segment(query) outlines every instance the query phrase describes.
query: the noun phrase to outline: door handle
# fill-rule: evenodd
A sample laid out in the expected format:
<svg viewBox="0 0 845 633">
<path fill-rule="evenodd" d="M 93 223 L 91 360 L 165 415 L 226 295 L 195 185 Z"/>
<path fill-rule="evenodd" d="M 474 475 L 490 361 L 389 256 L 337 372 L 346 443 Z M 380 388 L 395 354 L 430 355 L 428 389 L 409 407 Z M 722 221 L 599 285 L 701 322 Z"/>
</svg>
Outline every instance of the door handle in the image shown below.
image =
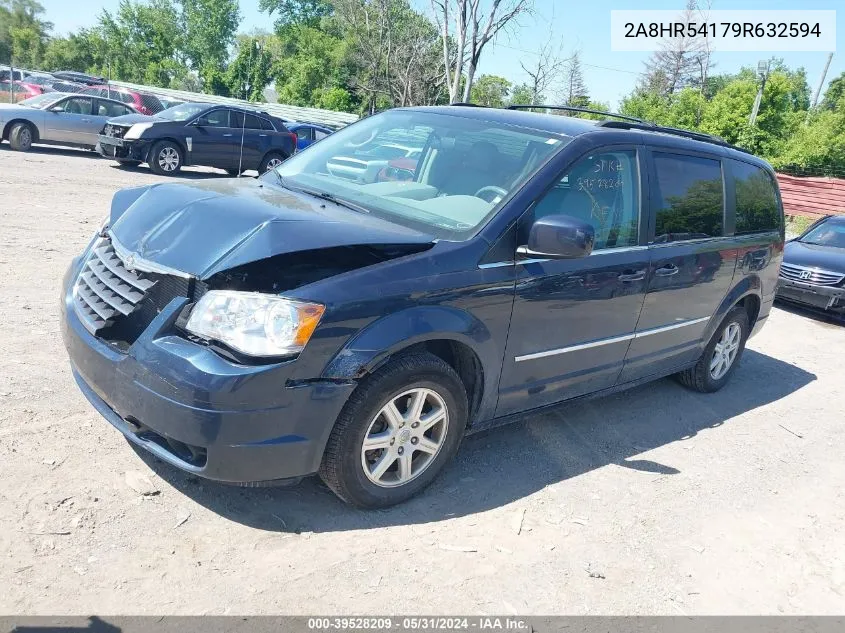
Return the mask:
<svg viewBox="0 0 845 633">
<path fill-rule="evenodd" d="M 622 282 L 626 282 L 639 281 L 645 278 L 646 270 L 638 270 L 634 271 L 630 270 L 627 270 L 618 276 L 618 280 Z"/>
<path fill-rule="evenodd" d="M 231 133 L 225 133 L 221 135 L 224 137 L 231 137 L 234 135 Z"/>
<path fill-rule="evenodd" d="M 678 273 L 680 269 L 673 264 L 667 264 L 655 270 L 655 275 L 665 277 L 674 275 Z"/>
<path fill-rule="evenodd" d="M 259 134 L 259 137 L 265 137 L 268 135 L 266 134 Z"/>
<path fill-rule="evenodd" d="M 90 119 L 83 118 L 82 120 L 81 118 L 81 121 L 86 123 L 90 122 Z"/>
</svg>

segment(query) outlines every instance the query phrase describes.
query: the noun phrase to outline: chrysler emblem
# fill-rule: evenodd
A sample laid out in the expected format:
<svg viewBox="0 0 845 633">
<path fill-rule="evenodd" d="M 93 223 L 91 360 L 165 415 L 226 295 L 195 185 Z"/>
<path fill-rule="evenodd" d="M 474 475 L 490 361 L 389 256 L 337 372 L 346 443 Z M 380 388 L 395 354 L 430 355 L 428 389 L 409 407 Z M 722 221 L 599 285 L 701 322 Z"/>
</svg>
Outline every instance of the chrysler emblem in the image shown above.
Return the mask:
<svg viewBox="0 0 845 633">
<path fill-rule="evenodd" d="M 133 254 L 129 254 L 124 262 L 125 267 L 130 271 L 134 271 L 135 261 L 135 255 Z"/>
<path fill-rule="evenodd" d="M 813 271 L 805 270 L 800 272 L 800 279 L 805 280 L 810 278 Z"/>
</svg>

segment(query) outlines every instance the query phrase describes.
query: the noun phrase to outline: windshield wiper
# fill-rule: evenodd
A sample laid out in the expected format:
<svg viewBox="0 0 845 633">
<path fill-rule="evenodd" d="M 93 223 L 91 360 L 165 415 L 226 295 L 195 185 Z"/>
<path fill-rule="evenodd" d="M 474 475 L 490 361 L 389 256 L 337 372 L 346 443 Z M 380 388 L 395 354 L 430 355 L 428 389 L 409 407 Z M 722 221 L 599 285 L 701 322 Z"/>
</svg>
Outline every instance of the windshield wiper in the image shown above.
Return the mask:
<svg viewBox="0 0 845 633">
<path fill-rule="evenodd" d="M 354 211 L 369 214 L 370 210 L 365 207 L 351 201 L 336 196 L 330 193 L 306 188 L 292 187 L 283 183 L 282 177 L 279 175 L 279 181 L 282 186 L 291 190 L 307 194 L 320 199 L 331 202 L 339 206 L 342 206 Z"/>
</svg>

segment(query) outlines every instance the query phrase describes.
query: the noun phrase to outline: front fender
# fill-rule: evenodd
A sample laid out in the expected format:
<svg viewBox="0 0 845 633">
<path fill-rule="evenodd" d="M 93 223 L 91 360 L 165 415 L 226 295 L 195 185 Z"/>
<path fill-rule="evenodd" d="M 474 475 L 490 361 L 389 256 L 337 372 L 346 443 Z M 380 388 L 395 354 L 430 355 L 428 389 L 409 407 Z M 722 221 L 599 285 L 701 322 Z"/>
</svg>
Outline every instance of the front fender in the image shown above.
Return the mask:
<svg viewBox="0 0 845 633">
<path fill-rule="evenodd" d="M 470 313 L 449 306 L 416 306 L 383 317 L 370 324 L 349 340 L 325 367 L 321 378 L 335 380 L 355 380 L 371 372 L 394 354 L 413 345 L 427 341 L 446 340 L 459 342 L 472 349 L 481 363 L 484 377 L 483 394 L 478 413 L 480 419 L 486 412 L 494 409 L 503 351 L 486 326 Z"/>
</svg>

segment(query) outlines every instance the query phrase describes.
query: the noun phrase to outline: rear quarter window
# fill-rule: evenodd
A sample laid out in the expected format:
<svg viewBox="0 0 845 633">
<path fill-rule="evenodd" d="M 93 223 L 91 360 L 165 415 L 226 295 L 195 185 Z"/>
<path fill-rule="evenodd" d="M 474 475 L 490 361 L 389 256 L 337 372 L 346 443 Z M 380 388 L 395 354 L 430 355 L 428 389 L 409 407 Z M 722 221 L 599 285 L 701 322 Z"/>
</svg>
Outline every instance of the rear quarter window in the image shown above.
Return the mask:
<svg viewBox="0 0 845 633">
<path fill-rule="evenodd" d="M 730 161 L 734 177 L 736 204 L 736 223 L 735 234 L 741 234 L 777 230 L 781 227 L 782 217 L 774 183 L 769 173 L 759 167 L 738 161 Z"/>
</svg>

